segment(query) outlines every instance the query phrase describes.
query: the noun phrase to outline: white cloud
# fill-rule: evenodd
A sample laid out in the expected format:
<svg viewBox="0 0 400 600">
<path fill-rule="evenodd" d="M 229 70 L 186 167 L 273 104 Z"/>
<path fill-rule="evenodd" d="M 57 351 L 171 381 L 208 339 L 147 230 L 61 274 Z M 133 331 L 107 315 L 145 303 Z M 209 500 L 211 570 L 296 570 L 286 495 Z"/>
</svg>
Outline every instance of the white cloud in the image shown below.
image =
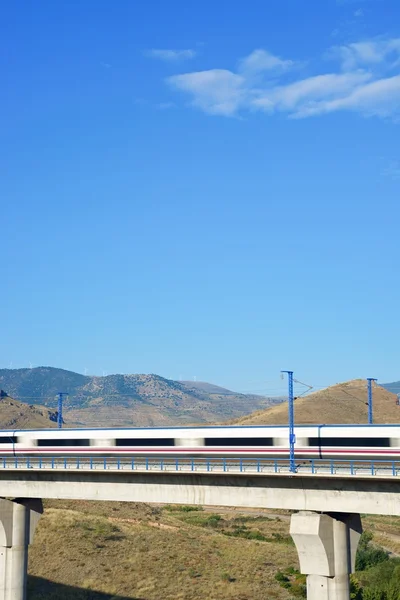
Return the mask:
<svg viewBox="0 0 400 600">
<path fill-rule="evenodd" d="M 318 102 L 305 107 L 300 108 L 295 116 L 302 117 L 332 112 L 345 109 L 357 110 L 368 116 L 393 117 L 400 115 L 400 75 L 389 78 L 381 79 L 356 88 L 349 94 L 343 97 L 332 100 Z"/>
<path fill-rule="evenodd" d="M 352 74 L 348 73 L 344 74 L 329 74 L 316 76 L 305 79 L 283 86 L 277 86 L 259 96 L 252 101 L 254 105 L 262 108 L 266 105 L 267 109 L 271 105 L 280 110 L 289 111 L 295 110 L 300 106 L 306 106 L 310 103 L 323 99 L 323 100 L 339 98 L 345 96 L 357 86 L 362 84 L 370 79 L 369 73 L 358 72 Z"/>
<path fill-rule="evenodd" d="M 245 103 L 246 93 L 244 77 L 228 70 L 218 69 L 204 71 L 172 76 L 168 78 L 169 84 L 179 89 L 192 95 L 192 104 L 197 107 L 208 113 L 229 116 L 234 115 Z"/>
<path fill-rule="evenodd" d="M 197 51 L 190 49 L 177 50 L 167 49 L 152 49 L 144 51 L 144 56 L 151 58 L 159 59 L 166 62 L 175 62 L 183 60 L 188 60 L 193 58 L 197 56 Z"/>
<path fill-rule="evenodd" d="M 354 11 L 353 15 L 358 18 L 364 16 L 364 12 L 361 8 L 359 9 Z"/>
<path fill-rule="evenodd" d="M 279 69 L 287 69 L 293 66 L 293 61 L 289 60 L 284 60 L 262 49 L 258 49 L 253 51 L 250 55 L 239 61 L 238 71 L 245 74 L 258 73 Z"/>
<path fill-rule="evenodd" d="M 188 95 L 193 106 L 208 114 L 228 116 L 234 116 L 247 111 L 261 111 L 267 113 L 282 112 L 293 118 L 302 118 L 345 110 L 357 111 L 365 116 L 378 116 L 384 118 L 400 119 L 400 38 L 359 42 L 335 49 L 334 54 L 339 64 L 336 72 L 324 73 L 300 79 L 298 70 L 289 72 L 295 62 L 282 59 L 264 50 L 256 50 L 239 62 L 237 70 L 217 69 L 185 73 L 167 78 L 169 86 Z"/>
<path fill-rule="evenodd" d="M 342 61 L 342 66 L 344 70 L 351 70 L 362 67 L 372 67 L 383 66 L 389 69 L 398 64 L 400 57 L 400 37 L 387 40 L 369 41 L 359 42 L 332 49 L 332 56 L 339 56 Z"/>
</svg>

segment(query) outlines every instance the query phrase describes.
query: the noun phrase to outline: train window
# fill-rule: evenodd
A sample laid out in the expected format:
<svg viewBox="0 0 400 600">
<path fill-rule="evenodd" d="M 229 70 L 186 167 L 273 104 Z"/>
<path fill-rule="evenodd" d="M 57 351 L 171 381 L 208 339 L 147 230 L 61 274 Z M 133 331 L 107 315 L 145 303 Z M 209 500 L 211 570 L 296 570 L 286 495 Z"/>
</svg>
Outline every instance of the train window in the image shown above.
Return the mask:
<svg viewBox="0 0 400 600">
<path fill-rule="evenodd" d="M 273 438 L 205 438 L 205 446 L 256 446 L 260 447 L 267 446 L 273 446 Z"/>
<path fill-rule="evenodd" d="M 390 447 L 390 438 L 322 438 L 314 437 L 309 439 L 309 446 L 318 446 L 322 447 L 326 446 L 339 447 Z"/>
<path fill-rule="evenodd" d="M 16 442 L 16 438 L 12 436 L 1 436 L 0 439 L 0 444 L 11 444 Z"/>
<path fill-rule="evenodd" d="M 50 447 L 57 446 L 61 447 L 70 446 L 90 446 L 90 439 L 37 439 L 37 445 L 43 447 Z"/>
<path fill-rule="evenodd" d="M 174 446 L 176 441 L 172 438 L 167 438 L 147 439 L 145 438 L 141 439 L 121 438 L 115 440 L 115 445 L 118 446 L 143 447 L 158 446 Z"/>
</svg>

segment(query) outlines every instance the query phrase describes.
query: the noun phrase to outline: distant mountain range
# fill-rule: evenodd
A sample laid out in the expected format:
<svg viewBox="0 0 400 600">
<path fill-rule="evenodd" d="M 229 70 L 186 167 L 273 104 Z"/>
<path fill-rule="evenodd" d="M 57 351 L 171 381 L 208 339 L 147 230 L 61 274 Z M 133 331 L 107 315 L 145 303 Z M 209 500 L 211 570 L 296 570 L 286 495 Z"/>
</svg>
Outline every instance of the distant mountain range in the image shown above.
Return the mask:
<svg viewBox="0 0 400 600">
<path fill-rule="evenodd" d="M 87 376 L 61 369 L 49 367 L 40 367 L 29 369 L 0 369 L 0 388 L 19 401 L 57 408 L 57 393 L 64 392 L 70 394 L 64 405 L 64 418 L 67 426 L 161 426 L 202 423 L 216 423 L 245 415 L 253 411 L 264 409 L 283 400 L 255 395 L 239 394 L 212 384 L 201 382 L 178 382 L 155 375 L 134 374 L 130 375 L 111 375 L 103 377 Z"/>
<path fill-rule="evenodd" d="M 397 394 L 395 395 L 400 394 L 400 381 L 398 381 L 394 382 L 385 384 L 380 384 L 381 386 L 392 393 Z"/>
</svg>

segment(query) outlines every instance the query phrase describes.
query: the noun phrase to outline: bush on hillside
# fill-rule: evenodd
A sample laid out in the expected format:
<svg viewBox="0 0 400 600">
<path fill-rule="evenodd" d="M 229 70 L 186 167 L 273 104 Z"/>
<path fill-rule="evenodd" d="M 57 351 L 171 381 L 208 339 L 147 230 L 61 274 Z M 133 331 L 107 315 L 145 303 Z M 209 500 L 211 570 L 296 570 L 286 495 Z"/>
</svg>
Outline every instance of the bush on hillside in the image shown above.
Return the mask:
<svg viewBox="0 0 400 600">
<path fill-rule="evenodd" d="M 364 571 L 369 569 L 380 563 L 387 561 L 389 557 L 388 553 L 380 547 L 372 546 L 370 543 L 372 539 L 372 535 L 371 532 L 366 531 L 362 533 L 360 540 L 356 557 L 356 571 Z"/>
</svg>

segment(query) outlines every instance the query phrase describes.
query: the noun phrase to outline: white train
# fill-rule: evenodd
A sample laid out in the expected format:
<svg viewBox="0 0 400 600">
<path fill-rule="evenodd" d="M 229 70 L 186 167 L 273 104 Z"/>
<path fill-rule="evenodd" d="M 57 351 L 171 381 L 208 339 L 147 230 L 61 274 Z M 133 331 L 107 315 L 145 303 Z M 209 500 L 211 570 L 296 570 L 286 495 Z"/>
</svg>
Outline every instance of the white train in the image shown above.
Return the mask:
<svg viewBox="0 0 400 600">
<path fill-rule="evenodd" d="M 200 457 L 287 458 L 289 454 L 288 427 L 282 426 L 255 426 L 245 427 L 239 426 L 209 427 L 194 427 L 138 428 L 98 429 L 68 429 L 0 431 L 0 456 L 163 456 Z M 400 425 L 308 425 L 295 427 L 295 451 L 297 459 L 326 458 L 345 459 L 400 460 Z"/>
</svg>

